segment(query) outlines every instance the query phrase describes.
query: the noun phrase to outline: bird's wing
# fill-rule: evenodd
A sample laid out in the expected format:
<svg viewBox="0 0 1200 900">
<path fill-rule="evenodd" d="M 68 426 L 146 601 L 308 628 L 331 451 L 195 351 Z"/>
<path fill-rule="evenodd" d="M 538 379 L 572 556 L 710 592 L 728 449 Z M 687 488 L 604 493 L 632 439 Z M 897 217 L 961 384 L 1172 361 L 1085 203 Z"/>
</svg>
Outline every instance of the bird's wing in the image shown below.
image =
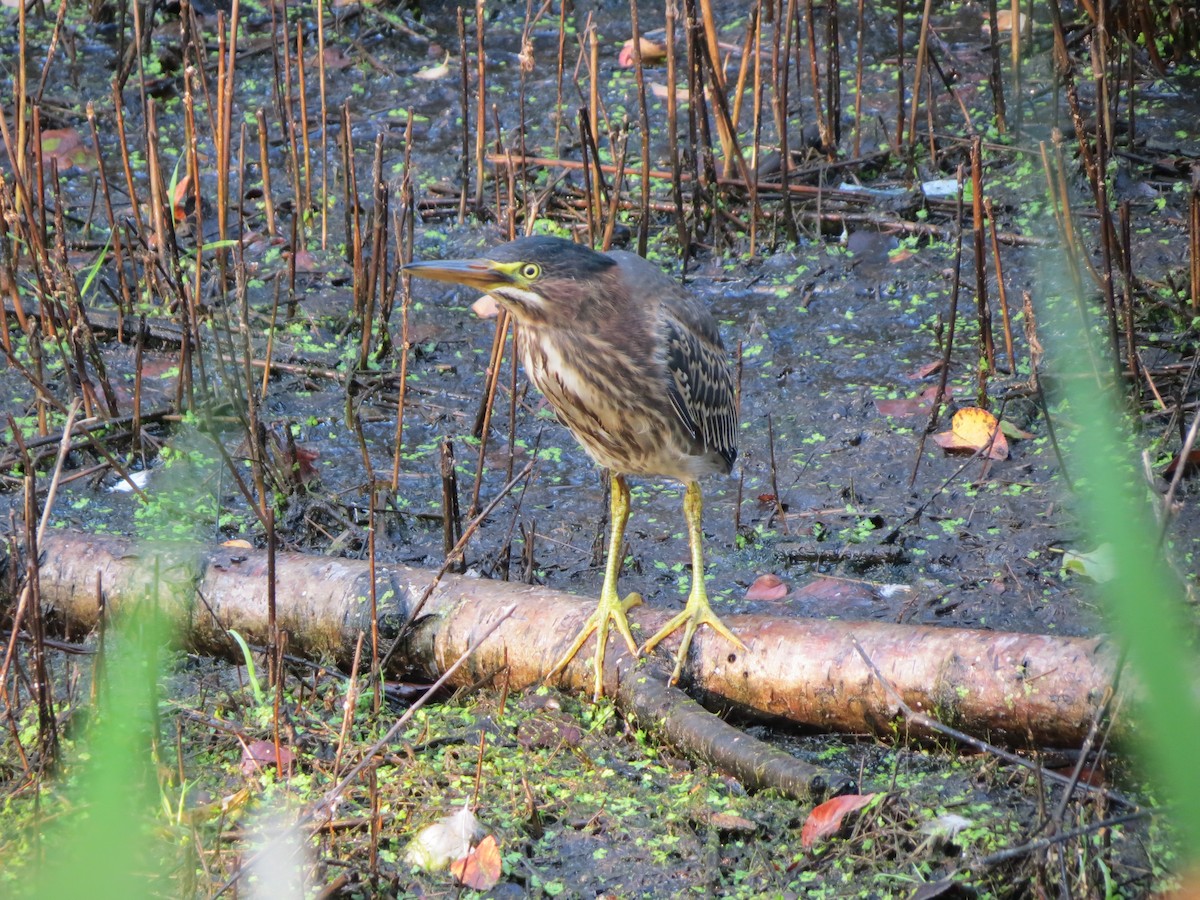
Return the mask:
<svg viewBox="0 0 1200 900">
<path fill-rule="evenodd" d="M 709 450 L 716 452 L 732 467 L 737 455 L 737 421 L 733 380 L 716 322 L 706 307 L 672 278 L 656 266 L 635 254 L 623 251 L 610 251 L 608 255 L 617 262 L 631 295 L 658 308 L 650 313 L 659 317 L 666 342 L 667 391 L 672 407 L 687 430 Z"/>
<path fill-rule="evenodd" d="M 707 339 L 704 335 L 669 316 L 665 322 L 667 343 L 666 363 L 669 375 L 668 394 L 673 408 L 689 432 L 709 450 L 716 451 L 731 468 L 737 456 L 737 425 L 734 387 L 724 349 L 718 337 L 715 342 Z"/>
</svg>

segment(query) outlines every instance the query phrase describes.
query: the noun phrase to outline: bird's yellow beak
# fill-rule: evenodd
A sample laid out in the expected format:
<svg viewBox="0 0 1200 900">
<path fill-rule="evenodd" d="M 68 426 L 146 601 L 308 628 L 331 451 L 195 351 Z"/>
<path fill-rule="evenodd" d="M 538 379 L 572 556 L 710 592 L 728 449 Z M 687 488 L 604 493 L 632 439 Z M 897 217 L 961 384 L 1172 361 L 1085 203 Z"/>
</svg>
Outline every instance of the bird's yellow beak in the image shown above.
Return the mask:
<svg viewBox="0 0 1200 900">
<path fill-rule="evenodd" d="M 501 263 L 483 258 L 454 260 L 416 261 L 403 266 L 403 270 L 421 278 L 470 286 L 482 291 L 487 292 L 499 287 L 516 283 L 516 273 L 520 263 Z"/>
</svg>

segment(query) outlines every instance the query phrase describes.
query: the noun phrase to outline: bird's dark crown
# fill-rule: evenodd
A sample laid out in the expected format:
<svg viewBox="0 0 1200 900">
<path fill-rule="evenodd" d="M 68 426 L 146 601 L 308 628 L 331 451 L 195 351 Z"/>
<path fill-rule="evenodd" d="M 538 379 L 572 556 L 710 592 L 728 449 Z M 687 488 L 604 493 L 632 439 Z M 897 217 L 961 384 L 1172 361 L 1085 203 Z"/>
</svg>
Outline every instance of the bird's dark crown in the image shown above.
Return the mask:
<svg viewBox="0 0 1200 900">
<path fill-rule="evenodd" d="M 561 238 L 539 235 L 519 238 L 496 247 L 487 254 L 487 258 L 503 263 L 524 262 L 535 263 L 541 267 L 543 278 L 552 279 L 568 278 L 574 280 L 586 281 L 602 274 L 616 265 L 614 260 L 585 246 Z"/>
</svg>

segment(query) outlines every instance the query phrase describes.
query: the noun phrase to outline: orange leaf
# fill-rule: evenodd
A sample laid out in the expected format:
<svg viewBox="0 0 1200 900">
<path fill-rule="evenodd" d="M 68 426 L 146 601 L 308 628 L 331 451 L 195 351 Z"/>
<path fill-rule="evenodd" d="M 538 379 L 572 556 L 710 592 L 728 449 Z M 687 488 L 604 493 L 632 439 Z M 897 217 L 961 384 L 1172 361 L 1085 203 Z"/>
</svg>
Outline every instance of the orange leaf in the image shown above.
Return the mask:
<svg viewBox="0 0 1200 900">
<path fill-rule="evenodd" d="M 172 209 L 175 222 L 180 223 L 186 220 L 191 188 L 191 178 L 190 174 L 182 177 L 176 182 L 172 199 Z"/>
<path fill-rule="evenodd" d="M 757 577 L 747 590 L 745 596 L 745 600 L 754 600 L 775 601 L 783 599 L 789 591 L 789 586 L 784 581 L 774 574 L 765 574 Z"/>
<path fill-rule="evenodd" d="M 969 451 L 974 452 L 986 449 L 986 454 L 989 458 L 999 460 L 1007 459 L 1009 453 L 1007 441 L 995 416 L 986 410 L 975 407 L 964 407 L 954 414 L 950 431 L 933 435 L 934 441 L 946 451 Z"/>
<path fill-rule="evenodd" d="M 802 828 L 801 837 L 803 850 L 811 850 L 817 841 L 835 834 L 840 828 L 844 818 L 847 814 L 861 809 L 870 803 L 877 795 L 874 793 L 865 795 L 843 795 L 824 802 L 811 811 Z"/>
<path fill-rule="evenodd" d="M 485 294 L 472 304 L 472 310 L 478 318 L 485 319 L 495 318 L 499 312 L 499 304 L 493 295 L 489 294 Z"/>
<path fill-rule="evenodd" d="M 497 842 L 493 835 L 488 835 L 466 856 L 450 863 L 450 871 L 459 883 L 474 890 L 485 891 L 489 890 L 497 884 L 502 873 L 502 863 Z"/>
<path fill-rule="evenodd" d="M 666 58 L 666 47 L 662 45 L 643 37 L 639 41 L 642 65 L 652 65 Z M 632 38 L 623 45 L 618 58 L 619 65 L 626 68 L 632 67 L 635 63 L 633 39 Z"/>
</svg>

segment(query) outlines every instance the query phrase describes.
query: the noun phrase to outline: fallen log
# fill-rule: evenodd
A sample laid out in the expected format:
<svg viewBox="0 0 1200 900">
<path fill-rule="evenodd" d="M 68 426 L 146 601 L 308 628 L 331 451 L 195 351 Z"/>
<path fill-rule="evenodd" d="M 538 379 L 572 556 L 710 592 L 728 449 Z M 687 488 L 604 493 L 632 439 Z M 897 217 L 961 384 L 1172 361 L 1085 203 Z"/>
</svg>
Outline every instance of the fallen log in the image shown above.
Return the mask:
<svg viewBox="0 0 1200 900">
<path fill-rule="evenodd" d="M 1114 679 L 1115 656 L 1105 638 L 1075 638 L 882 623 L 725 616 L 749 649 L 742 653 L 705 629 L 696 635 L 684 677 L 708 704 L 827 730 L 888 735 L 904 728 L 903 716 L 879 676 L 912 708 L 971 735 L 1010 745 L 1070 747 L 1080 745 Z M 43 603 L 79 626 L 92 627 L 98 618 L 97 588 L 110 611 L 153 594 L 175 621 L 182 644 L 198 650 L 228 652 L 230 628 L 261 644 L 267 641 L 267 556 L 264 551 L 192 545 L 141 544 L 122 538 L 62 531 L 48 533 L 42 544 L 40 590 Z M 442 672 L 511 604 L 515 611 L 455 675 L 457 684 L 473 684 L 501 672 L 514 690 L 541 682 L 596 601 L 538 587 L 447 575 L 431 590 L 419 621 L 390 662 L 391 671 L 416 668 L 434 676 Z M 277 627 L 288 632 L 288 651 L 347 665 L 360 632 L 371 634 L 370 567 L 362 561 L 280 552 L 275 560 Z M 377 626 L 384 649 L 399 635 L 413 607 L 434 582 L 436 573 L 402 566 L 376 564 Z M 640 670 L 616 664 L 625 648 L 612 641 L 605 689 L 616 697 L 620 674 Z M 556 683 L 581 691 L 591 688 L 585 660 L 570 664 Z M 668 615 L 640 606 L 630 616 L 646 635 L 658 628 Z M 1114 723 L 1118 735 L 1129 727 L 1127 717 Z"/>
</svg>

